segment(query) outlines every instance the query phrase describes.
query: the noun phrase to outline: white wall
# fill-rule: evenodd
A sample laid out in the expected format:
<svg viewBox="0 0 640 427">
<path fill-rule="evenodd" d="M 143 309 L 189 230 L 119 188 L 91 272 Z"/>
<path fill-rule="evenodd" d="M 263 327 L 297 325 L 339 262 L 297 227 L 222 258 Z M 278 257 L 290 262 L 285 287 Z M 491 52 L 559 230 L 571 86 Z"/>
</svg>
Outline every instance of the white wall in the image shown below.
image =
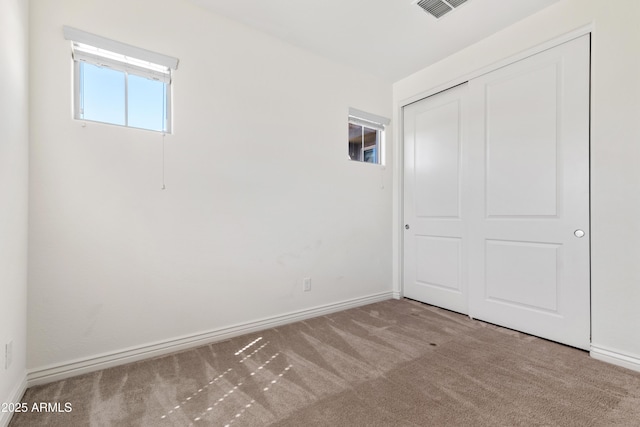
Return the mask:
<svg viewBox="0 0 640 427">
<path fill-rule="evenodd" d="M 640 83 L 640 33 L 637 28 L 640 17 L 640 3 L 636 0 L 621 0 L 614 3 L 591 0 L 564 0 L 393 85 L 396 116 L 403 101 L 440 86 L 444 87 L 448 82 L 586 25 L 593 25 L 592 44 L 591 202 L 592 282 L 592 344 L 600 353 L 610 351 L 621 361 L 628 356 L 636 369 L 640 368 L 640 199 Z M 394 256 L 397 268 L 399 256 L 398 234 L 396 229 Z M 395 288 L 399 288 L 399 268 L 394 271 Z M 399 210 L 396 210 L 394 224 L 400 224 Z M 399 192 L 395 191 L 394 199 L 398 200 Z"/>
<path fill-rule="evenodd" d="M 24 0 L 3 0 L 0 4 L 0 148 L 0 403 L 13 401 L 19 392 L 26 377 L 27 303 L 27 213 L 28 189 L 28 2 Z M 13 341 L 13 361 L 9 369 L 5 371 L 5 344 Z M 0 413 L 0 426 L 4 421 L 5 414 Z"/>
<path fill-rule="evenodd" d="M 36 370 L 295 311 L 391 291 L 391 173 L 384 167 L 347 161 L 347 114 L 349 106 L 389 117 L 392 110 L 392 85 L 323 59 L 201 9 L 186 0 L 166 0 L 159 8 L 156 0 L 50 0 L 33 2 L 31 8 L 31 189 L 29 319 L 29 369 Z M 178 57 L 181 63 L 174 77 L 174 134 L 166 137 L 166 190 L 161 190 L 161 134 L 92 123 L 83 126 L 72 118 L 72 68 L 69 42 L 63 40 L 62 25 L 68 25 L 137 46 Z M 312 292 L 302 293 L 301 278 L 312 276 Z"/>
</svg>

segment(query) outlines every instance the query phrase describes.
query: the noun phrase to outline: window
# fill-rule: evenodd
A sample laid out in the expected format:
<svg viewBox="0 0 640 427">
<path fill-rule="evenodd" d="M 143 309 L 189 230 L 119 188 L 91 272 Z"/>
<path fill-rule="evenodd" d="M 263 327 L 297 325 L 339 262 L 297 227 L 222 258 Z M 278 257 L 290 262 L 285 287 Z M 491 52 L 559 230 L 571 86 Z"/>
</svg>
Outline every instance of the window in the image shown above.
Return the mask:
<svg viewBox="0 0 640 427">
<path fill-rule="evenodd" d="M 379 164 L 383 164 L 382 155 L 385 126 L 389 124 L 389 120 L 385 118 L 354 109 L 349 109 L 349 124 L 348 151 L 349 159 L 368 163 Z"/>
<path fill-rule="evenodd" d="M 72 41 L 74 65 L 74 118 L 162 132 L 171 132 L 171 73 L 177 68 L 178 60 L 167 56 L 107 39 L 68 27 L 64 27 L 65 38 Z"/>
</svg>

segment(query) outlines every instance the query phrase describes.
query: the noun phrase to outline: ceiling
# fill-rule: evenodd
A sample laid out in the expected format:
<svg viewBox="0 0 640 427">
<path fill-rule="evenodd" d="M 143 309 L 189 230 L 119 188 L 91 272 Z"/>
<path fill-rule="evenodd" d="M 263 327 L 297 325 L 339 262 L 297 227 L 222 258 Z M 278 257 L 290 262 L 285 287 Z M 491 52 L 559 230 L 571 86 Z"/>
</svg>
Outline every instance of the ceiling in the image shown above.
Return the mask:
<svg viewBox="0 0 640 427">
<path fill-rule="evenodd" d="M 395 82 L 558 1 L 554 0 L 471 0 L 438 20 L 421 9 L 410 0 L 323 0 L 317 1 L 281 0 L 191 0 L 196 3 L 214 12 L 228 17 L 295 45 L 330 59 L 376 75 L 390 82 Z"/>
</svg>

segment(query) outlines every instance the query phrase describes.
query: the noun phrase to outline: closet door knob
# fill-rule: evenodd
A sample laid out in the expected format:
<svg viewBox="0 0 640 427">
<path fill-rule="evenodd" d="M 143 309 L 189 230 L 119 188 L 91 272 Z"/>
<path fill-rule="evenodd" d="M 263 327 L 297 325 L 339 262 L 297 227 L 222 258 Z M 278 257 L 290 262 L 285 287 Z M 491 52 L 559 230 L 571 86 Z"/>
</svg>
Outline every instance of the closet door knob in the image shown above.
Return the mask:
<svg viewBox="0 0 640 427">
<path fill-rule="evenodd" d="M 574 231 L 574 235 L 578 238 L 582 238 L 585 234 L 584 230 L 578 229 Z"/>
</svg>

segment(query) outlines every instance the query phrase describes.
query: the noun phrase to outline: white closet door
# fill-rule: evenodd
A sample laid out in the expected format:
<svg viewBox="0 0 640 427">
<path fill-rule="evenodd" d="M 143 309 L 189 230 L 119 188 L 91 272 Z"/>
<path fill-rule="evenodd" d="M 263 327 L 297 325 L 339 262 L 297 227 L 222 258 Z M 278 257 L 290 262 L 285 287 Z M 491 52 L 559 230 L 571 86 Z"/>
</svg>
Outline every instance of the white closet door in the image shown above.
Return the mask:
<svg viewBox="0 0 640 427">
<path fill-rule="evenodd" d="M 404 148 L 405 152 L 404 199 L 405 222 L 409 227 L 404 233 L 404 296 L 470 315 L 476 318 L 584 349 L 590 346 L 589 184 L 589 36 L 585 36 L 479 77 L 465 84 L 404 107 Z"/>
<path fill-rule="evenodd" d="M 470 154 L 474 160 L 469 174 L 472 192 L 469 228 L 469 281 L 470 297 L 469 314 L 473 317 L 584 349 L 589 348 L 590 338 L 589 187 L 589 36 L 585 36 L 477 78 L 469 83 L 470 110 L 474 113 L 470 121 Z"/>
<path fill-rule="evenodd" d="M 404 296 L 463 313 L 467 313 L 468 299 L 466 284 L 464 221 L 467 215 L 462 195 L 463 187 L 463 148 L 466 84 L 427 98 L 404 108 L 404 150 L 405 154 L 404 197 L 405 236 L 404 243 Z"/>
</svg>

